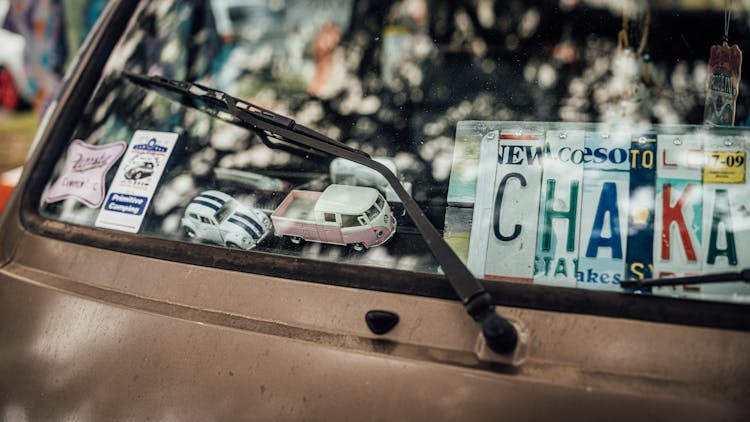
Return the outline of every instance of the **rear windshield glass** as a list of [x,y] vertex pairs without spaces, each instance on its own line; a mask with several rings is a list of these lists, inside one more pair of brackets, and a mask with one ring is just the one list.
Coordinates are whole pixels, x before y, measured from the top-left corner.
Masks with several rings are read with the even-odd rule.
[[[456,2],[446,1],[204,1],[144,2],[111,57],[96,92],[76,124],[74,134],[39,202],[44,217],[108,231],[256,252],[430,273],[441,271],[393,189],[381,175],[356,163],[293,147],[231,123],[232,118],[191,108],[126,78],[123,71],[201,84],[282,114],[364,152],[388,168],[474,274],[483,279],[631,293],[619,285],[621,281],[737,271],[750,266],[750,192],[747,161],[750,93],[741,52],[750,36],[748,4],[734,1],[730,20],[721,2],[569,1]],[[638,293],[697,299],[748,302],[750,286],[739,282],[656,288]]]

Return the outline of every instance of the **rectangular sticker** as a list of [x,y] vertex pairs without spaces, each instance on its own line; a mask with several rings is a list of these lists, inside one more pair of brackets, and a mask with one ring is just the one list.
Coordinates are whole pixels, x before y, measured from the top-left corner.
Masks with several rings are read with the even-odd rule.
[[622,291],[619,284],[625,277],[625,254],[627,243],[627,215],[629,200],[629,139],[627,135],[613,135],[588,132],[585,136],[585,149],[583,181],[582,203],[586,204],[581,210],[581,223],[578,267],[576,273],[577,287],[600,290]]
[[746,151],[742,150],[737,150],[733,151],[706,151],[704,156],[705,164],[703,172],[703,179],[704,183],[728,184],[744,184],[746,181]]
[[117,172],[108,192],[104,204],[94,224],[99,227],[135,233],[139,231],[149,205],[178,138],[176,133],[139,130],[135,132],[119,166]]
[[546,132],[545,154],[543,160],[543,176],[541,186],[541,199],[535,266],[534,283],[572,287],[576,287],[576,276],[580,230],[580,214],[581,209],[584,147],[584,131],[567,131],[551,130]]
[[[529,282],[533,281],[537,223],[543,154],[542,133],[516,130],[493,131],[482,140],[476,201],[474,209],[469,258],[469,267],[476,275],[491,279]],[[513,259],[506,258],[513,255]]]

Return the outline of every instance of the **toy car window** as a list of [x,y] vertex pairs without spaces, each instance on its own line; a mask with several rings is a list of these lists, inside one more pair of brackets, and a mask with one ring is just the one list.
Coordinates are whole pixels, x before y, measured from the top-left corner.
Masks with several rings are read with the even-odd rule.
[[381,197],[383,196],[378,196],[377,200],[376,201],[376,205],[379,211],[383,209],[385,204],[385,200]]
[[[736,1],[726,47],[722,39],[724,11],[716,2],[606,2],[590,0],[558,2],[351,1],[347,0],[264,2],[176,1],[144,2],[110,58],[95,92],[80,117],[39,202],[41,216],[61,222],[152,238],[224,248],[229,244],[187,224],[201,214],[214,216],[216,229],[248,240],[234,249],[362,266],[437,274],[440,270],[401,203],[379,174],[353,163],[290,146],[270,136],[241,128],[219,113],[209,114],[184,105],[124,78],[123,71],[200,84],[280,113],[365,153],[392,170],[426,216],[477,276],[489,280],[632,293],[619,286],[619,281],[738,271],[750,266],[750,196],[747,157],[750,146],[750,72],[738,53],[750,37],[747,6]],[[747,303],[750,299],[750,284],[722,283],[639,292],[680,298]],[[337,221],[347,230],[322,230],[323,223]],[[382,214],[383,227],[370,226]]]
[[351,215],[342,214],[341,217],[342,223],[342,227],[354,227],[360,225],[359,221],[357,220],[357,216]]
[[374,204],[371,208],[366,211],[366,215],[370,221],[374,220],[378,215],[380,212],[376,206]]

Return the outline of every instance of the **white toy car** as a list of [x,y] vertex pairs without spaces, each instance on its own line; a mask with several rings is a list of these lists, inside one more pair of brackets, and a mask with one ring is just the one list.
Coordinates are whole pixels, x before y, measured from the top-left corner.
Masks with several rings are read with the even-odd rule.
[[202,193],[193,199],[187,207],[184,216],[181,221],[183,229],[188,237],[207,242],[245,250],[252,249],[259,243],[271,232],[272,226],[270,218],[261,210],[245,207],[229,195],[219,191],[211,190]]

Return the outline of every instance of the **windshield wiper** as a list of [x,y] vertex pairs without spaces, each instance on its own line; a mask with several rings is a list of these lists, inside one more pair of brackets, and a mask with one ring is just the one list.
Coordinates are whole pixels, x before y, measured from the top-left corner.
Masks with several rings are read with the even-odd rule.
[[384,165],[370,158],[368,154],[332,139],[287,117],[214,89],[188,82],[173,80],[157,76],[146,76],[125,71],[124,75],[135,83],[181,103],[186,106],[201,110],[227,122],[252,130],[274,148],[278,146],[270,142],[269,137],[292,145],[304,151],[316,151],[347,159],[375,170],[383,176],[402,202],[407,212],[418,229],[428,247],[440,265],[446,277],[472,318],[479,323],[488,347],[498,354],[510,354],[514,352],[518,343],[518,334],[516,328],[496,311],[492,297],[447,244],[394,174]]
[[722,283],[731,282],[741,282],[750,283],[750,267],[738,272],[728,272],[691,276],[678,277],[674,278],[624,281],[619,284],[623,288],[629,288],[640,289],[652,287],[667,286],[689,285],[694,284]]

